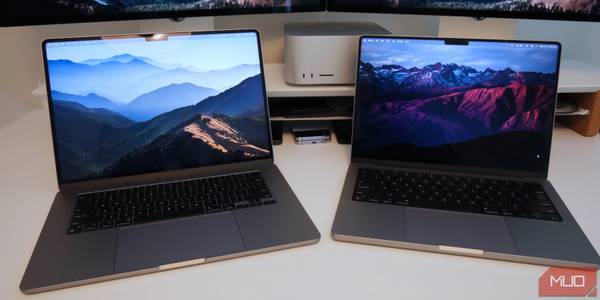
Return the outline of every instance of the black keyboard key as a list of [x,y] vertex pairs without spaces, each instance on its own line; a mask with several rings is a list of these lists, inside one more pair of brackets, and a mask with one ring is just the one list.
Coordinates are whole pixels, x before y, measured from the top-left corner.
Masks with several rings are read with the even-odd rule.
[[177,205],[177,211],[180,212],[184,212],[189,210],[189,208],[188,204],[184,203],[180,203],[182,204]]
[[172,205],[168,205],[170,206],[163,207],[161,213],[163,216],[167,217],[171,217],[176,216],[177,212],[176,206]]
[[133,221],[131,217],[127,218],[123,218],[119,219],[116,221],[115,226],[119,227],[121,226],[132,225],[133,223]]
[[100,229],[105,229],[112,228],[114,225],[114,220],[110,219],[108,219],[100,223]]
[[237,203],[235,207],[237,208],[235,209],[240,209],[249,208],[250,206],[248,202],[240,202],[242,203]]
[[80,224],[72,224],[68,231],[71,235],[73,233],[77,233],[82,232],[83,228],[84,227]]
[[274,199],[272,197],[271,199],[267,199],[262,201],[263,205],[269,205],[274,204],[276,203]]
[[148,209],[142,208],[141,208],[134,211],[134,215],[136,218],[140,217],[144,217],[148,216]]
[[85,223],[83,226],[83,231],[85,231],[85,232],[98,230],[98,223],[94,222],[90,222],[92,223]]
[[222,204],[223,210],[226,211],[234,210],[235,208],[234,204],[230,202],[226,202]]
[[206,204],[206,212],[209,213],[214,213],[221,212],[222,210],[221,205],[220,205],[216,203]]

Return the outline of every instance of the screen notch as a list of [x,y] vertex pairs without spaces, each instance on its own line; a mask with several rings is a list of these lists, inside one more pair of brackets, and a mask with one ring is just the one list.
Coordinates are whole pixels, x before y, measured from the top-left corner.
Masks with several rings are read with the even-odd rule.
[[144,38],[146,42],[165,41],[166,41],[170,38],[168,34],[156,33],[153,34],[140,34],[140,36]]
[[447,45],[467,46],[469,45],[469,40],[465,39],[445,39],[444,42]]

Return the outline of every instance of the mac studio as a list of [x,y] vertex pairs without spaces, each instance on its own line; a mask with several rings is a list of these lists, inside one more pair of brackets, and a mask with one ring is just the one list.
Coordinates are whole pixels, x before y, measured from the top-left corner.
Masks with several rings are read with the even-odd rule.
[[[593,295],[600,261],[599,191],[600,177],[600,10],[590,1],[516,1],[511,7],[500,1],[461,1],[447,2],[315,0],[271,1],[74,1],[39,0],[26,4],[10,0],[0,11],[1,63],[0,82],[1,189],[5,194],[0,205],[3,244],[1,299],[27,299],[31,293],[46,299],[120,297],[135,293],[149,299],[190,298],[231,299],[379,298],[397,299],[399,292],[411,298],[502,299]],[[474,283],[470,289],[459,288],[465,281]],[[298,293],[298,285],[314,287]]]

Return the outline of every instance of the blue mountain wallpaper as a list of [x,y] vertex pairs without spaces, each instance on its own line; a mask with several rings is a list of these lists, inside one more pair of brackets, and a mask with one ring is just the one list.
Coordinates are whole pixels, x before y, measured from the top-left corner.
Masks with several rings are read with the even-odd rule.
[[270,145],[259,56],[256,35],[249,36],[200,36],[177,39],[167,42],[146,42],[142,39],[112,42],[108,41],[48,44],[46,48],[60,181],[69,182],[109,177],[115,177],[270,157]]

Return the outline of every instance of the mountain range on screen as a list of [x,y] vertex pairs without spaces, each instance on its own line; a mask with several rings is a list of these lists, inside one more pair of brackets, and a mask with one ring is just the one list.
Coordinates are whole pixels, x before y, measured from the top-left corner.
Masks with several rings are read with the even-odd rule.
[[[190,105],[200,100],[217,94],[249,77],[260,73],[260,65],[241,65],[226,69],[205,71],[193,67],[162,63],[146,58],[125,54],[121,54],[105,59],[92,59],[81,62],[75,62],[68,60],[49,60],[48,67],[52,73],[51,82],[53,96],[70,101],[79,102],[92,108],[105,108],[119,112],[132,119],[140,121],[147,120],[159,114],[183,105]],[[166,97],[173,100],[158,103],[157,99]]]
[[480,70],[464,65],[435,63],[421,67],[406,67],[392,64],[376,66],[369,63],[360,62],[360,95],[364,126],[380,129],[371,131],[382,134],[381,138],[370,136],[369,147],[374,148],[383,147],[390,144],[410,144],[417,147],[429,148],[464,142],[501,133],[516,132],[537,132],[546,130],[552,126],[552,110],[556,95],[556,74],[550,73],[516,71],[510,68],[495,70],[488,68]]
[[270,144],[266,119],[265,98],[260,66],[244,64],[225,69],[203,70],[184,65],[170,64],[124,53],[103,59],[91,59],[77,62],[61,59],[48,61],[54,128],[60,169],[59,174],[62,182],[146,173],[262,158],[270,156]]

